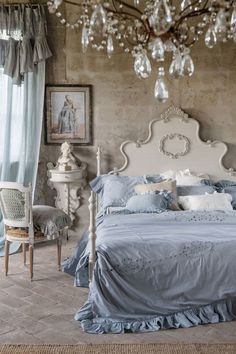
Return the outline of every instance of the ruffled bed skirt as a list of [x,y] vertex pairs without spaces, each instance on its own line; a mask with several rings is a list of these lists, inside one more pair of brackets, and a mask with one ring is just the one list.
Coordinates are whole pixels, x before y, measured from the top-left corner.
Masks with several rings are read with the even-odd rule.
[[120,320],[113,318],[96,318],[93,312],[92,304],[88,302],[76,313],[75,320],[80,321],[82,327],[85,332],[97,334],[113,333],[115,334],[133,332],[146,332],[157,331],[163,329],[168,329],[187,328],[203,324],[217,323],[231,321],[236,319],[236,299],[234,298],[203,306],[191,308],[174,314],[164,316],[164,315],[135,319]]

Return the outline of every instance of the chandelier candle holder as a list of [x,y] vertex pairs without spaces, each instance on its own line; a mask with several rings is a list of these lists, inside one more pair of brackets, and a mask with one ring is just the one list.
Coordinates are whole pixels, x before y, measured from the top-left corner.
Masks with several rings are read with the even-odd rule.
[[[117,48],[121,48],[125,53],[132,55],[134,62],[134,71],[139,79],[146,79],[151,75],[152,69],[151,59],[157,65],[158,71],[157,80],[155,84],[154,95],[158,102],[166,102],[169,96],[163,64],[168,54],[173,57],[169,69],[170,78],[177,79],[184,76],[192,76],[194,72],[194,64],[191,54],[191,48],[203,35],[206,46],[211,49],[221,42],[226,42],[230,40],[236,43],[236,0],[184,0],[180,1],[164,0],[131,0],[127,1],[117,0],[51,0],[47,3],[49,12],[56,15],[62,24],[71,29],[82,27],[81,36],[82,50],[85,54],[89,46],[98,51],[105,51],[110,59]],[[68,22],[60,11],[60,7],[63,2],[80,8],[79,18],[73,23]]]

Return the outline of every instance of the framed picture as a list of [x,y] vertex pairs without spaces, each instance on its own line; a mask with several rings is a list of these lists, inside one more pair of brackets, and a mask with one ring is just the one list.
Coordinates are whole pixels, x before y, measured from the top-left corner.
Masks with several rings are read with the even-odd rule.
[[46,131],[46,144],[60,144],[66,141],[68,141],[73,144],[82,145],[92,145],[92,85],[46,85],[46,125],[45,123]]

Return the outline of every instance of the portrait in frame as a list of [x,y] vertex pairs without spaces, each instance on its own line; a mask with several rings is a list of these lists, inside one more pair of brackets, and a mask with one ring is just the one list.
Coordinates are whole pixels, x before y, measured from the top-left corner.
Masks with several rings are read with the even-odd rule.
[[92,145],[92,85],[46,85],[46,121],[45,128],[46,126],[45,143],[48,144],[61,144],[65,141],[78,145]]

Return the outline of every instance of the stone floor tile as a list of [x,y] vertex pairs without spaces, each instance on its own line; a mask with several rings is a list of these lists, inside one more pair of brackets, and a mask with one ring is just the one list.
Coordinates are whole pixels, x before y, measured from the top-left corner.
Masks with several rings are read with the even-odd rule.
[[14,296],[7,294],[6,293],[2,291],[0,294],[0,304],[3,304],[9,307],[10,308],[20,308],[27,304],[27,302],[21,298],[18,298]]
[[16,330],[0,335],[0,343],[3,344],[42,344],[42,341],[31,334],[26,333],[26,332],[21,329],[16,329]]
[[33,294],[31,290],[30,289],[26,289],[21,287],[17,285],[12,285],[12,286],[5,288],[4,289],[2,292],[15,297],[20,298],[24,298]]
[[59,331],[56,331],[56,329],[52,330],[53,329],[49,329],[47,330],[34,335],[36,336],[35,337],[44,343],[57,344],[65,344],[63,343],[72,344],[76,344],[77,341],[76,338],[74,338],[68,335],[65,335]]
[[1,290],[5,288],[6,288],[10,287],[14,285],[15,284],[10,281],[5,277],[3,278],[1,275],[0,280]]
[[26,298],[25,297],[25,302],[36,305],[45,306],[53,306],[57,304],[58,302],[51,298],[47,297],[47,295],[45,292],[44,296],[38,295],[39,294],[34,294],[32,293],[31,295]]
[[0,335],[2,335],[6,333],[8,333],[15,330],[16,328],[16,326],[14,324],[12,325],[6,322],[1,320],[0,323]]
[[36,321],[37,321],[43,318],[50,316],[52,313],[51,309],[52,309],[55,307],[51,305],[50,307],[42,307],[38,305],[34,304],[32,304],[27,306],[26,306],[22,309],[23,313],[31,317]]

